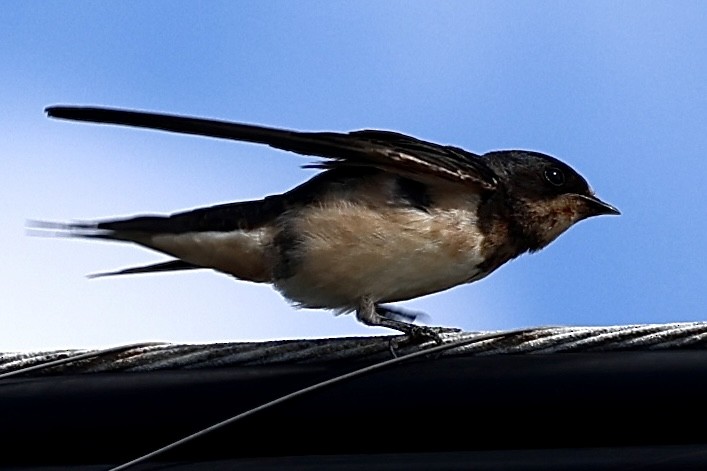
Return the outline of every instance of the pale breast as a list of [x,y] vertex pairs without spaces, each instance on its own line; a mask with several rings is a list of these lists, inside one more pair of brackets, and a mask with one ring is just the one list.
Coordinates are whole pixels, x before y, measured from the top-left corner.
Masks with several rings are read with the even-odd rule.
[[290,221],[292,231],[298,235],[297,262],[291,276],[275,281],[275,287],[286,297],[302,306],[347,309],[354,309],[363,295],[380,302],[403,300],[443,290],[465,282],[478,274],[477,265],[482,262],[480,251],[483,241],[476,224],[476,201],[467,194],[459,197],[450,196],[454,201],[438,201],[428,212],[407,207],[379,207],[343,201],[334,201],[306,208]]

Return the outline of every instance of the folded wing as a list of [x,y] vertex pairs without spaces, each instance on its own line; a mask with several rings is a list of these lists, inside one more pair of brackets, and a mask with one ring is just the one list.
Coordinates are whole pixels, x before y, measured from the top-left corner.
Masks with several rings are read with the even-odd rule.
[[324,132],[301,132],[260,126],[181,116],[106,108],[55,106],[46,109],[50,117],[88,122],[123,125],[264,144],[275,148],[300,154],[323,157],[330,160],[314,166],[322,168],[353,165],[371,166],[407,177],[438,178],[458,183],[478,186],[488,190],[495,189],[498,182],[495,174],[480,156],[456,147],[440,145],[395,132],[371,130],[356,131],[348,133]]

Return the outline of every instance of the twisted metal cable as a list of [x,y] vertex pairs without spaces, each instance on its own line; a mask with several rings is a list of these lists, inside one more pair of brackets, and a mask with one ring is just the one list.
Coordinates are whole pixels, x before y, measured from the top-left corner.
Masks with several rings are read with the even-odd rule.
[[[402,355],[428,348],[435,342],[407,343],[404,336],[359,337],[203,344],[138,344],[99,350],[64,350],[30,353],[0,353],[0,379],[9,376],[13,371],[27,373],[27,368],[34,368],[33,374],[66,374],[127,371],[146,371],[207,368],[254,365],[331,363],[336,362],[373,362],[390,358],[392,343],[398,354]],[[588,327],[540,327],[449,349],[441,355],[555,354],[567,352],[579,352],[702,349],[707,348],[707,322]],[[442,332],[440,336],[444,344],[486,335],[489,332]]]

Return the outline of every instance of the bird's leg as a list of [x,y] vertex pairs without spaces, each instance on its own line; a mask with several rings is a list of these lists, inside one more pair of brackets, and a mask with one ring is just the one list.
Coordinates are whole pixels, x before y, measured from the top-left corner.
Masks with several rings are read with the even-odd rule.
[[366,296],[361,299],[358,309],[356,312],[357,319],[364,324],[371,326],[378,326],[387,327],[405,333],[403,334],[412,335],[416,326],[408,322],[406,322],[389,317],[385,317],[386,311],[377,306],[370,297]]
[[410,322],[399,320],[400,318],[413,320],[422,314],[395,309],[389,307],[377,305],[368,297],[363,297],[356,312],[357,319],[361,322],[367,325],[385,327],[400,331],[405,334],[411,339],[420,339],[422,338],[431,339],[438,343],[442,343],[438,330],[432,327],[420,326],[415,325]]

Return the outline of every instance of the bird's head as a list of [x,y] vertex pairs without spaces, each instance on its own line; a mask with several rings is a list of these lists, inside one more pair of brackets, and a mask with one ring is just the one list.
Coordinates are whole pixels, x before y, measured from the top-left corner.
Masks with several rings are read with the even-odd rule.
[[529,250],[534,251],[544,247],[577,222],[590,217],[601,215],[620,215],[619,210],[598,198],[583,177],[568,165],[555,158],[538,152],[512,150],[492,152],[485,155],[489,165],[498,176],[506,202],[517,226],[528,243]]

